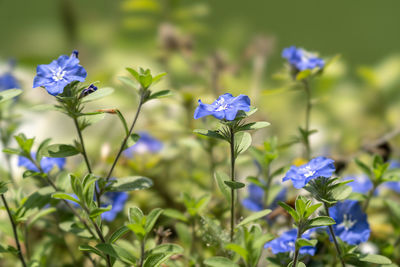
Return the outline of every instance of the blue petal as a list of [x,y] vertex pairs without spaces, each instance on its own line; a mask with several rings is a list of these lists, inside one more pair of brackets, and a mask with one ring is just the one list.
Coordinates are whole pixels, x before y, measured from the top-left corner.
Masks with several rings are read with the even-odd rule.
[[212,108],[210,111],[210,105],[204,104],[200,101],[202,100],[198,100],[199,104],[199,105],[196,109],[194,115],[194,119],[198,119],[205,116],[212,115]]

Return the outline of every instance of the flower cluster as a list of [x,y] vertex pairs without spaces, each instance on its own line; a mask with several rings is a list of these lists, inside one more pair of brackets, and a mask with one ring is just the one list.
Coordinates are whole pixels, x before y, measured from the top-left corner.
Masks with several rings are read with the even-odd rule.
[[288,60],[289,64],[294,68],[299,71],[302,71],[308,69],[312,70],[313,69],[318,67],[319,68],[323,68],[325,64],[324,60],[318,57],[314,54],[307,51],[301,48],[297,48],[296,46],[290,46],[292,47],[285,48],[282,52],[282,57]]
[[33,82],[33,88],[39,87],[41,86],[45,88],[49,94],[54,95],[54,96],[63,93],[65,86],[74,81],[78,81],[81,82],[85,81],[87,74],[86,70],[79,64],[79,59],[77,58],[78,52],[74,51],[71,56],[64,55],[60,56],[57,60],[53,60],[50,64],[46,65],[37,65],[37,74]]
[[220,120],[224,119],[230,121],[234,120],[239,110],[246,111],[246,112],[250,111],[250,100],[248,96],[242,94],[234,98],[232,94],[227,93],[222,95],[215,101],[211,104],[203,104],[199,99],[199,105],[195,111],[194,118],[197,119],[207,116],[211,115]]
[[334,161],[331,159],[323,157],[318,157],[311,160],[307,163],[298,167],[296,166],[291,166],[290,170],[288,171],[283,179],[283,181],[291,180],[294,187],[298,189],[302,188],[312,179],[320,177],[331,177],[335,170]]

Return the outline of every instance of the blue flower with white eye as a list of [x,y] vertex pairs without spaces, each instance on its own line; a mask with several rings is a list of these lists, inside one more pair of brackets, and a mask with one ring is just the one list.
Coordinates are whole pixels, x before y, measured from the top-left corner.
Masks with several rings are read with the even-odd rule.
[[139,139],[135,144],[128,148],[123,152],[125,156],[130,158],[134,156],[136,154],[157,153],[158,152],[162,149],[163,145],[160,141],[153,137],[149,134],[145,132],[139,132],[140,139],[139,137]]
[[128,199],[128,194],[125,192],[107,192],[100,198],[102,203],[102,207],[107,207],[108,205],[112,205],[112,209],[101,214],[101,218],[104,220],[108,221],[112,221],[116,218],[117,214],[123,210],[125,204]]
[[323,68],[325,64],[324,60],[318,57],[314,54],[307,51],[301,48],[297,48],[296,46],[293,46],[283,49],[282,53],[282,57],[288,60],[289,64],[299,71],[302,71],[308,69],[312,70],[313,69],[318,67],[319,68]]
[[[295,244],[297,236],[297,229],[292,229],[290,230],[285,232],[279,237],[271,241],[266,243],[263,248],[269,248],[271,249],[273,254],[283,253],[290,252],[294,252],[295,250]],[[301,248],[300,247],[299,253],[302,254],[308,254],[312,256],[316,253],[316,248],[311,246],[306,246]],[[306,231],[302,236],[302,238],[306,239],[310,239],[310,236],[313,231],[313,229]]]
[[206,116],[211,115],[220,120],[225,119],[231,121],[235,119],[238,112],[240,110],[247,112],[250,111],[250,100],[248,96],[242,94],[234,98],[232,94],[227,93],[222,95],[215,101],[211,104],[203,104],[199,99],[199,105],[196,109],[194,115],[194,119],[198,119]]
[[47,65],[37,65],[37,74],[34,79],[33,84],[33,88],[40,87],[40,86],[45,87],[48,93],[55,96],[56,95],[63,93],[65,86],[74,81],[83,82],[87,75],[86,70],[79,64],[79,60],[77,57],[78,53],[75,51],[70,55],[72,56],[62,55],[56,60]]
[[346,200],[342,202],[339,202],[334,206],[329,209],[330,215],[335,221],[336,223],[333,227],[335,235],[345,242],[351,245],[357,245],[368,240],[371,232],[367,219],[367,215],[362,211],[361,207],[357,201],[351,200]]
[[292,180],[293,186],[298,189],[302,188],[312,179],[320,177],[324,177],[328,178],[332,176],[332,175],[335,170],[334,161],[331,159],[323,157],[318,157],[313,159],[312,159],[307,163],[298,167],[296,166],[291,166],[291,167],[283,179],[283,181]]
[[20,88],[20,86],[18,82],[14,76],[10,73],[8,72],[1,75],[0,76],[0,91],[2,91],[15,88]]
[[[243,199],[242,201],[242,205],[248,210],[257,212],[267,208],[265,204],[264,203],[264,189],[254,184],[250,184],[248,187],[248,197]],[[280,201],[284,201],[286,198],[286,192],[287,192],[286,188],[283,188],[278,194],[275,198],[273,202],[268,208],[272,209],[276,207],[278,202]]]
[[[49,173],[56,165],[60,170],[64,168],[66,162],[66,158],[58,158],[42,157],[41,161],[40,162],[40,166],[44,173]],[[28,170],[30,170],[36,172],[40,172],[38,168],[29,159],[25,157],[19,156],[18,159],[18,166],[20,166],[24,167]],[[31,155],[34,160],[35,158],[37,153],[33,152],[32,151]]]
[[351,176],[343,178],[343,180],[354,180],[346,185],[351,187],[353,192],[364,194],[368,193],[373,187],[373,184],[369,177],[365,175],[362,175],[358,176]]

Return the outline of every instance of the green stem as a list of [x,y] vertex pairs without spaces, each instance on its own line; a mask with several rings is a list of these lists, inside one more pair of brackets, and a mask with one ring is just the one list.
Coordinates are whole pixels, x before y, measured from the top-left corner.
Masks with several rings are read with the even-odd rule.
[[266,187],[264,195],[264,204],[266,205],[270,204],[268,202],[270,190],[271,182],[272,182],[272,178],[270,174],[270,164],[267,164],[266,170],[265,171]]
[[[230,127],[230,142],[231,162],[231,181],[234,182],[235,180],[235,158],[234,135],[234,131],[233,127]],[[230,238],[231,243],[233,240],[234,235],[235,219],[235,191],[232,187],[231,190],[231,221]]]
[[299,253],[300,248],[299,247],[297,244],[297,241],[300,237],[301,239],[301,233],[299,228],[297,232],[297,237],[295,243],[295,251],[293,259],[293,263],[292,266],[295,267],[297,266],[298,259]]
[[[338,256],[340,260],[342,266],[345,267],[345,264],[343,259],[342,256],[340,248],[335,235],[334,232],[332,225],[330,225],[328,226],[330,234],[335,246],[337,253]],[[330,217],[328,205],[324,202],[323,204],[324,204],[325,211],[328,217]]]
[[142,267],[144,262],[145,252],[145,241],[144,238],[141,242],[140,247],[140,258],[139,267]]
[[[88,172],[92,174],[92,170],[91,166],[86,150],[82,133],[81,129],[80,129],[77,117],[74,116],[73,119],[76,130],[77,131],[81,146],[82,150],[82,152],[81,153],[84,158]],[[97,186],[95,188],[96,199],[98,207],[101,207],[100,196]]]
[[25,267],[27,266],[23,257],[21,248],[17,232],[16,225],[14,221],[10,210],[7,202],[4,196],[4,194],[1,194],[1,197],[5,207],[11,223],[15,240],[17,246],[18,256],[19,257],[22,264]]
[[363,207],[363,211],[366,212],[368,208],[370,201],[372,198],[375,191],[377,187],[374,183],[374,185],[373,188],[370,190],[366,199]]
[[[110,179],[114,169],[122,153],[125,148],[126,144],[132,133],[134,127],[137,121],[141,108],[144,103],[144,96],[142,95],[133,121],[130,128],[128,133],[125,137],[117,154],[116,158],[115,158],[106,178],[106,182],[107,181]],[[100,197],[103,192],[103,188],[100,192]]]
[[310,117],[312,105],[311,104],[311,91],[309,86],[309,82],[306,80],[304,80],[304,86],[306,94],[307,99],[306,110],[305,121],[305,125],[306,139],[304,140],[305,146],[305,156],[307,160],[310,160],[311,156],[311,150],[309,137],[310,125]]

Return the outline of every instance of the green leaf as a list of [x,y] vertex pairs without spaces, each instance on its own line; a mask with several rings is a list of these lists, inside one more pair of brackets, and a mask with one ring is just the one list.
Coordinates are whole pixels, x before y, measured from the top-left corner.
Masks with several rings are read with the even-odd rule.
[[156,254],[149,254],[145,261],[143,267],[157,267],[161,265],[164,262],[171,256],[172,256],[171,254],[160,253]]
[[140,77],[139,73],[135,70],[131,68],[127,67],[126,69],[136,80],[136,81],[140,82]]
[[103,213],[111,210],[112,206],[110,205],[104,208],[96,208],[92,210],[91,210],[89,215],[92,219],[96,218]]
[[298,214],[297,213],[292,207],[285,203],[280,201],[280,202],[277,203],[288,212],[295,221],[296,222],[300,221],[298,220],[300,219]]
[[52,198],[56,199],[60,199],[69,200],[74,202],[80,205],[81,205],[80,201],[76,199],[70,195],[69,195],[65,193],[54,193],[53,195],[52,193]]
[[45,216],[56,211],[56,208],[52,207],[51,208],[43,209],[41,210],[32,217],[29,221],[27,225],[28,228],[31,228],[34,224],[36,221]]
[[161,253],[170,254],[180,254],[184,252],[184,249],[180,246],[176,244],[170,243],[165,243],[160,245],[159,245],[149,251],[150,254],[157,254]]
[[213,267],[239,267],[239,265],[235,263],[231,260],[227,258],[219,256],[215,256],[217,257],[212,257],[205,260],[204,263],[205,265]]
[[163,216],[167,216],[167,217],[179,220],[185,222],[189,221],[188,220],[184,214],[177,210],[173,209],[165,209],[163,213]]
[[261,211],[256,212],[251,215],[247,217],[236,226],[238,227],[243,226],[249,223],[264,217],[270,213],[271,211],[270,209],[266,209]]
[[257,130],[263,128],[264,128],[270,125],[270,123],[268,122],[262,121],[260,122],[254,122],[243,125],[244,126],[239,127],[239,131],[253,130]]
[[161,90],[163,91],[159,91],[154,93],[149,96],[148,100],[156,99],[161,98],[168,97],[173,95],[171,91],[169,90]]
[[313,228],[323,226],[327,226],[332,225],[337,223],[331,218],[326,216],[321,216],[309,220],[308,228]]
[[229,181],[224,181],[225,184],[232,189],[239,189],[245,187],[245,184],[240,182],[233,181],[227,180]]
[[236,156],[246,151],[251,145],[252,140],[251,135],[247,132],[239,132],[235,134],[235,141],[234,139],[235,147],[235,154]]
[[7,154],[11,154],[14,155],[12,154],[16,155],[20,155],[20,150],[12,148],[5,148],[1,151]]
[[118,80],[119,80],[126,85],[135,89],[137,89],[138,85],[135,82],[128,78],[126,77],[120,76],[116,78],[118,78]]
[[120,192],[137,190],[141,190],[150,188],[153,184],[152,180],[146,177],[138,176],[130,176],[132,177],[118,178],[115,183],[114,182],[109,190],[109,191],[116,192]]
[[150,233],[154,226],[158,218],[163,212],[164,211],[160,208],[154,208],[146,217],[146,222],[145,226],[146,234]]
[[152,83],[154,84],[160,81],[162,77],[163,77],[168,74],[164,72],[159,74],[158,74],[153,77],[152,79]]
[[82,102],[86,103],[87,102],[93,101],[99,99],[100,99],[107,96],[112,94],[114,91],[114,89],[112,88],[107,87],[105,88],[101,88],[90,94],[82,98]]
[[17,89],[9,89],[0,92],[0,103],[2,103],[19,95],[23,92],[23,90]]
[[[128,135],[129,133],[129,132],[128,126],[126,120],[121,112],[117,109],[115,110],[117,115],[118,115],[118,117],[122,123],[125,131],[125,134]],[[128,146],[129,148],[129,145]]]
[[224,182],[229,180],[229,177],[223,172],[218,172],[220,171],[216,172],[214,176],[218,186],[220,190],[228,202],[229,200],[230,202],[230,192],[229,188]]
[[355,163],[363,170],[363,172],[369,176],[373,175],[372,174],[372,171],[366,164],[361,161],[357,159],[355,159]]
[[0,194],[3,194],[7,192],[8,191],[7,184],[6,182],[0,181]]
[[127,140],[126,146],[127,148],[133,146],[140,138],[140,136],[138,134],[134,133],[132,134],[131,134],[129,138]]
[[137,223],[141,224],[144,216],[143,212],[137,207],[130,207],[128,213],[129,222],[132,223]]
[[296,76],[296,80],[300,81],[301,80],[305,79],[311,75],[312,73],[312,71],[308,69],[306,70],[300,71]]
[[[298,261],[297,264],[297,266],[295,267],[306,267],[306,265],[302,262]],[[290,262],[287,267],[292,267],[293,266],[293,262]]]
[[296,240],[296,244],[298,247],[299,248],[306,246],[310,246],[315,247],[318,241],[319,240],[314,239],[310,240],[302,238],[300,238]]
[[331,195],[334,200],[339,201],[346,199],[352,192],[352,188],[350,186],[342,185],[343,186],[336,187],[330,191]]
[[230,243],[225,246],[225,249],[233,251],[239,255],[243,258],[246,263],[247,261],[248,255],[248,251],[246,249],[239,245],[238,244]]
[[224,140],[226,140],[223,135],[221,135],[218,131],[214,131],[202,129],[196,129],[192,132],[202,135],[207,136],[213,138]]
[[80,245],[79,248],[80,251],[82,251],[94,253],[102,257],[103,257],[102,252],[97,249],[89,245]]
[[45,149],[48,151],[43,151],[43,155],[49,157],[60,158],[64,157],[68,157],[76,155],[80,153],[75,147],[71,145],[61,144],[54,144],[49,146]]
[[96,245],[96,248],[106,254],[116,258],[122,261],[131,265],[136,264],[137,259],[128,251],[125,249],[114,244],[110,244],[102,243]]
[[360,261],[372,263],[377,264],[387,265],[392,263],[392,261],[388,258],[384,256],[380,255],[368,254],[370,255],[366,255],[359,257],[359,259]]
[[138,239],[143,240],[146,235],[146,231],[142,224],[140,223],[131,223],[133,224],[128,224],[127,227],[134,232]]
[[113,243],[115,242],[121,237],[130,231],[130,230],[127,226],[123,226],[119,228],[109,237],[109,243]]

